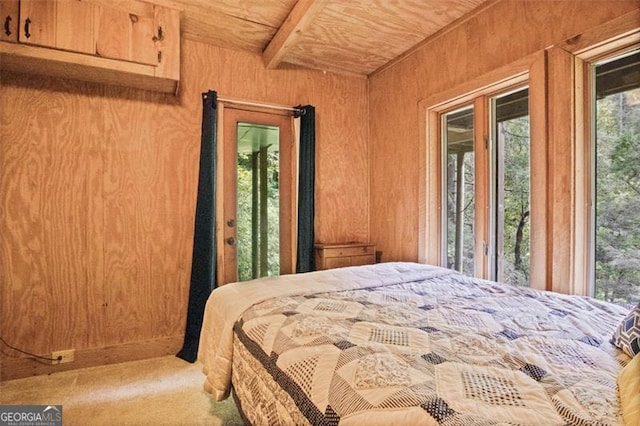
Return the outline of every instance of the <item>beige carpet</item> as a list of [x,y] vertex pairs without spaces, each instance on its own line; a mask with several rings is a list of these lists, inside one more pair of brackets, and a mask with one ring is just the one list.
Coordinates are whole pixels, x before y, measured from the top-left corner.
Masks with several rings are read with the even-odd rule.
[[243,425],[232,398],[220,403],[215,403],[203,389],[204,376],[199,363],[191,364],[172,356],[76,370],[15,380],[0,382],[0,405],[63,405],[63,425]]

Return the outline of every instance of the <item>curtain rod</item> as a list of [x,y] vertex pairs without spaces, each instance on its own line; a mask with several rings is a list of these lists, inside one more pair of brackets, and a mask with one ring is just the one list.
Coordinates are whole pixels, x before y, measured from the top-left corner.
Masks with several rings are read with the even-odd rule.
[[242,105],[258,107],[266,108],[283,110],[288,111],[295,113],[302,113],[303,110],[299,108],[283,106],[279,105],[247,101],[231,99],[219,97],[216,99],[219,101]]

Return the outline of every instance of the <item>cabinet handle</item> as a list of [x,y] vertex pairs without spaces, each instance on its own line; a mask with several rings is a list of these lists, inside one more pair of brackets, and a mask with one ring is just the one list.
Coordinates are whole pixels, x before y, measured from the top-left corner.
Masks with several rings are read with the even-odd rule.
[[11,16],[8,15],[5,20],[4,26],[5,34],[9,37],[12,33],[10,29],[10,23],[12,20]]
[[32,21],[28,18],[25,21],[25,37],[30,39],[31,35],[29,31],[29,27]]
[[157,35],[154,35],[151,39],[155,42],[164,40],[164,35],[163,30],[161,26],[158,27]]

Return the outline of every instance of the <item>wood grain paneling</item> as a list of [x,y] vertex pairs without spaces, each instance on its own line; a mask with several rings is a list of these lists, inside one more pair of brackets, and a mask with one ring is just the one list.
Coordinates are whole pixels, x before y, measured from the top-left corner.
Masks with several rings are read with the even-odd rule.
[[[416,242],[418,224],[417,209],[419,170],[418,145],[410,142],[417,137],[417,99],[415,104],[395,95],[397,91],[417,94],[419,79],[413,78],[402,79],[402,88],[398,87],[398,79],[395,84],[395,88],[391,85],[372,87],[370,93],[370,136],[376,135],[370,142],[371,158],[371,187],[376,189],[371,195],[371,201],[378,203],[372,208],[371,223],[371,242],[376,244],[377,250],[382,251],[384,260],[417,259]],[[412,56],[404,62],[408,65],[419,67]],[[397,125],[397,123],[413,122],[416,127]],[[375,111],[379,116],[374,120],[371,113]]]
[[185,13],[182,18],[181,23],[181,28],[185,39],[220,45],[230,48],[240,49],[256,53],[261,53],[267,45],[269,40],[275,35],[277,28],[229,16],[219,17],[209,17],[205,14],[201,13]]
[[[183,42],[182,88],[179,97],[126,88],[4,72],[0,73],[0,273],[0,334],[12,345],[45,356],[55,350],[75,348],[79,354],[104,352],[104,356],[93,356],[77,366],[131,359],[136,344],[176,337],[184,333],[191,261],[201,127],[201,92],[214,88],[220,96],[288,105],[311,104],[316,107],[317,144],[316,151],[316,235],[319,242],[369,241],[367,105],[367,80],[297,69],[265,70],[261,56],[187,41]],[[1,355],[2,369],[17,367],[27,375],[46,370],[25,368],[26,358],[13,353]],[[165,354],[161,349],[145,351],[146,356]]]
[[300,36],[310,24],[313,19],[316,15],[321,10],[328,0],[299,0],[292,9],[287,18],[280,27],[265,49],[263,56],[264,61],[267,68],[276,68],[281,61],[282,57],[288,52]]
[[[590,1],[568,2],[526,1],[498,1],[454,29],[441,33],[400,61],[373,74],[369,79],[371,156],[371,241],[376,243],[377,249],[383,251],[385,260],[417,260],[419,251],[418,225],[420,174],[420,161],[426,161],[420,153],[420,121],[427,117],[419,117],[419,102],[479,77],[546,48],[640,7],[637,1]],[[426,195],[428,204],[436,202],[430,192]],[[426,235],[424,242],[438,236]],[[434,214],[428,205],[423,211]]]
[[547,250],[548,233],[547,224],[547,171],[548,157],[547,134],[547,92],[546,73],[547,67],[546,52],[540,52],[530,67],[529,80],[530,143],[530,153],[531,157],[530,164],[531,175],[536,177],[530,181],[530,228],[537,231],[530,233],[530,286],[538,290],[551,290],[547,267],[549,258]]
[[185,12],[188,16],[192,12],[208,15],[213,13],[217,15],[221,14],[242,20],[251,21],[275,28],[280,26],[296,3],[296,0],[271,0],[267,2],[256,0],[219,0],[212,2],[209,0],[175,0],[177,3],[182,4]]
[[406,2],[370,1],[366,0],[345,2],[338,0],[328,2],[314,17],[312,25],[299,36],[298,41],[290,50],[284,59],[288,62],[311,67],[336,71],[344,71],[365,75],[371,73],[424,39],[473,9],[485,0],[410,1]]
[[[101,317],[90,318],[87,311],[99,307],[102,289],[88,285],[86,273],[89,257],[89,249],[87,237],[88,203],[91,191],[87,158],[91,149],[90,142],[98,136],[96,128],[85,126],[85,120],[100,120],[94,101],[77,93],[52,91],[53,87],[44,82],[42,91],[34,92],[3,83],[2,122],[2,148],[0,186],[3,211],[1,227],[2,241],[2,298],[2,336],[15,345],[26,344],[32,352],[47,353],[55,340],[58,347],[85,346],[95,343],[94,333],[100,333],[104,325]],[[76,114],[66,114],[68,108],[76,111],[87,107],[84,118]],[[36,80],[26,80],[35,85]]]
[[548,126],[548,215],[548,223],[549,237],[547,249],[551,283],[551,288],[569,294],[573,293],[573,283],[572,268],[567,266],[573,264],[574,246],[574,234],[573,221],[575,210],[574,174],[575,170],[573,140],[574,142],[574,111],[575,105],[573,93],[574,59],[570,53],[560,48],[554,47],[547,52],[548,108],[547,114]]

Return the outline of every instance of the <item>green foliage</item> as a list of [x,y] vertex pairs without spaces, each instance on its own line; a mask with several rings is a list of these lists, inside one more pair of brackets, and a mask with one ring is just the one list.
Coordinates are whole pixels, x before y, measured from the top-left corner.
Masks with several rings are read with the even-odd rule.
[[[238,153],[237,182],[237,213],[238,277],[240,281],[247,280],[261,276],[258,259],[257,276],[253,277],[252,234],[252,228],[260,229],[259,214],[258,215],[258,223],[253,224],[252,214],[253,210],[253,173],[259,173],[258,169],[253,171],[252,162],[252,153]],[[267,257],[268,269],[267,276],[279,275],[279,182],[279,152],[269,151],[267,163]],[[259,255],[260,239],[260,234],[258,231],[257,248]],[[259,204],[254,207],[259,210]]]
[[[530,172],[529,161],[530,154],[529,143],[529,118],[526,116],[501,122],[498,127],[499,137],[504,147],[504,162],[497,167],[503,167],[504,180],[501,186],[504,197],[504,208],[503,247],[504,255],[501,259],[503,274],[502,280],[515,285],[527,286],[529,278],[529,260],[530,256],[529,243],[530,238],[529,223]],[[475,185],[475,157],[473,151],[464,153],[464,198],[462,208],[463,228],[462,266],[461,272],[472,275],[474,271],[474,227],[475,205],[474,197]],[[457,190],[456,182],[457,160],[457,153],[448,154],[447,167],[447,263],[449,268],[455,268],[455,246],[457,214],[456,206]],[[519,244],[517,236],[520,231]]]
[[629,91],[605,97],[597,101],[596,110],[597,123],[596,178],[596,250],[595,255],[596,297],[604,300],[621,303],[632,303],[640,300],[640,105],[629,102]]
[[[463,223],[462,230],[463,234],[462,255],[462,263],[460,272],[467,274],[473,274],[474,268],[474,252],[475,248],[474,239],[474,219],[475,213],[474,190],[474,167],[474,152],[465,152],[463,161],[464,167],[463,173],[464,175],[464,198],[462,202],[462,213]],[[455,268],[455,247],[457,212],[456,203],[457,193],[456,186],[457,154],[448,156],[448,181],[447,202],[448,208],[447,212],[448,216],[447,227],[447,260],[449,268]]]
[[503,141],[504,160],[502,166],[504,170],[503,191],[504,197],[503,254],[503,281],[514,285],[529,286],[530,234],[530,146],[529,115],[505,121],[498,124],[499,139]]

